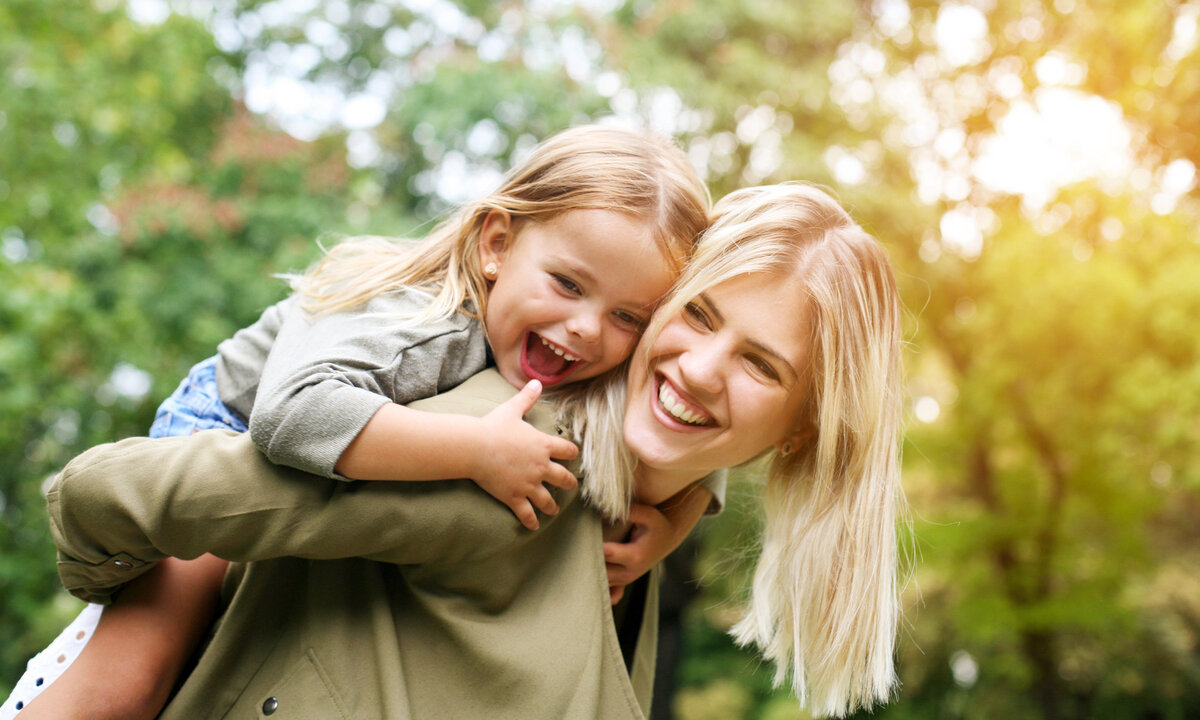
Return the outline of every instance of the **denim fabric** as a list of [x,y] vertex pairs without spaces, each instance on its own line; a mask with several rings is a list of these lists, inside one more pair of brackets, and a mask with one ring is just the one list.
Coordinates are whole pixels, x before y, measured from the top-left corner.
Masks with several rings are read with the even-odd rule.
[[215,372],[217,357],[213,356],[195,365],[173,393],[159,407],[149,433],[150,437],[184,436],[206,429],[228,429],[244,433],[249,429],[245,421],[226,406],[220,399]]

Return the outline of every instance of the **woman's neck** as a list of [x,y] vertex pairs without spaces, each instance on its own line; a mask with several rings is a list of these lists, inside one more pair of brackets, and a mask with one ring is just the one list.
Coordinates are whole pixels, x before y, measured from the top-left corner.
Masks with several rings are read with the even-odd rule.
[[643,504],[657,505],[670,498],[689,485],[704,477],[707,473],[701,470],[665,470],[653,468],[639,462],[636,466],[634,472],[635,483],[634,488],[635,501]]

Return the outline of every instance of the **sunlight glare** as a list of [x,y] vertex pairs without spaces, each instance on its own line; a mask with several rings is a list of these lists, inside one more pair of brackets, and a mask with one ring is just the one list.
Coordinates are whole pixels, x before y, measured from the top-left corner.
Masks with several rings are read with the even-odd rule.
[[1133,167],[1130,150],[1131,134],[1118,105],[1099,97],[1064,88],[1042,88],[1034,91],[1033,102],[1017,100],[997,124],[997,133],[983,140],[981,153],[973,165],[973,173],[979,181],[995,190],[1023,196],[1026,205],[1034,209],[1042,207],[1052,199],[1058,188],[1087,179],[1114,180],[1127,176]]

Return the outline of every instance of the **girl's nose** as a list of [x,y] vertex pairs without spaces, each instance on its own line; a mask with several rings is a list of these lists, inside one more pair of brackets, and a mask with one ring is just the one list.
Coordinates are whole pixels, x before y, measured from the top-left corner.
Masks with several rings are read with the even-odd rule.
[[565,324],[568,332],[586,343],[594,343],[599,339],[602,321],[598,313],[591,311],[580,311],[571,316]]

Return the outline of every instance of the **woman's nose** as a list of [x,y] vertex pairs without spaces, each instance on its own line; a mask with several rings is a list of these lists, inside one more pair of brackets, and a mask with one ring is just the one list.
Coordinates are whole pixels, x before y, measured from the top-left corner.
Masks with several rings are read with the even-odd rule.
[[712,342],[702,342],[693,345],[679,355],[678,363],[683,381],[692,387],[711,393],[716,393],[721,389],[723,380],[722,370],[723,360],[723,354],[719,346]]

